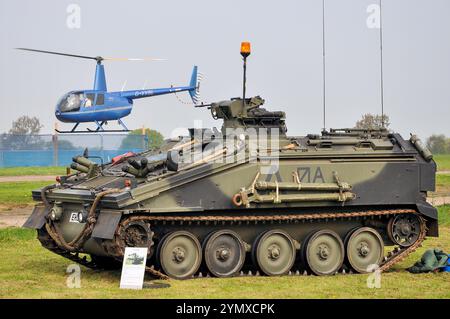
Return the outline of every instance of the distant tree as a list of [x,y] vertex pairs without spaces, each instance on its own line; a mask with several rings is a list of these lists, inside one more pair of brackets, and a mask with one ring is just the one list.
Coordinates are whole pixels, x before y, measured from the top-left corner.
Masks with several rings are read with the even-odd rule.
[[[72,150],[79,149],[79,147],[74,146],[72,142],[67,140],[62,140],[58,139],[57,142],[57,148],[60,150]],[[45,149],[50,150],[54,148],[55,144],[53,140],[52,141],[48,141],[46,142],[42,145],[42,149]]]
[[17,120],[13,121],[12,126],[13,127],[9,130],[9,134],[18,135],[35,135],[39,134],[41,129],[43,126],[40,122],[40,120],[36,117],[21,116]]
[[382,128],[382,118],[384,118],[384,128],[388,128],[390,124],[389,116],[387,115],[382,116],[377,114],[373,114],[367,113],[368,114],[364,114],[360,120],[356,122],[355,128],[360,129],[377,129]]
[[8,132],[8,134],[2,134],[2,147],[10,149],[20,150],[37,149],[44,147],[45,143],[38,134],[43,126],[38,118],[34,117],[22,116],[15,120],[12,124],[12,128]]
[[61,150],[70,150],[77,149],[77,147],[75,147],[71,141],[65,140],[58,140],[58,148]]
[[[144,138],[142,133],[142,129],[137,129],[130,132],[128,136],[124,138],[121,144],[120,149],[124,150],[135,149],[141,149],[146,146]],[[152,149],[157,148],[161,146],[164,140],[163,135],[159,132],[155,130],[149,129],[145,129],[145,134],[147,138],[148,142],[147,148]]]
[[426,144],[432,153],[439,154],[445,154],[450,153],[450,138],[448,138],[444,135],[442,134],[438,135],[434,134],[427,139]]

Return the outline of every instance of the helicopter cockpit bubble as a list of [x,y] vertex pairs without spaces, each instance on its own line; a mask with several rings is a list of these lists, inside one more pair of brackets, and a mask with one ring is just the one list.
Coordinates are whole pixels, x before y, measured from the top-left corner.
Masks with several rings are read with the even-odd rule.
[[63,113],[68,112],[78,111],[84,99],[83,93],[79,92],[69,92],[61,98],[59,103],[58,104],[57,109],[61,112]]

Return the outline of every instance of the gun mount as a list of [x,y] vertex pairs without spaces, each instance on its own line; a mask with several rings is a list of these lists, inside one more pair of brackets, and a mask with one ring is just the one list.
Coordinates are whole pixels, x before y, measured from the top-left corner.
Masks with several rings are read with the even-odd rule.
[[263,128],[270,129],[277,128],[279,129],[279,133],[284,135],[287,131],[285,123],[285,112],[279,111],[269,111],[261,107],[265,101],[259,96],[245,99],[235,98],[229,100],[212,103],[210,108],[213,119],[223,119],[222,131],[224,135],[227,128],[245,128]]

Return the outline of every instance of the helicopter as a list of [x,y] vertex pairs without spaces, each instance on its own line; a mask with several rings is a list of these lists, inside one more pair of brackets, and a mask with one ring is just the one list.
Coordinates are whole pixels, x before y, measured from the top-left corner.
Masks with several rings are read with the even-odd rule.
[[[199,92],[200,76],[197,65],[193,67],[191,77],[188,85],[175,87],[134,90],[120,91],[111,92],[107,91],[105,71],[102,61],[143,61],[147,60],[156,61],[160,61],[164,59],[138,58],[109,58],[98,56],[88,56],[24,48],[15,48],[21,50],[65,56],[78,58],[96,60],[96,67],[93,90],[74,90],[67,93],[62,96],[57,103],[55,111],[55,115],[58,120],[65,123],[75,123],[74,127],[69,131],[62,131],[55,129],[59,133],[75,133],[98,132],[125,132],[129,131],[122,119],[131,113],[133,105],[133,100],[148,97],[169,94],[175,94],[179,92],[187,91],[195,105],[199,100]],[[105,130],[103,126],[113,120],[117,120],[123,129],[119,130]],[[97,128],[84,131],[76,130],[80,123],[95,123]]]

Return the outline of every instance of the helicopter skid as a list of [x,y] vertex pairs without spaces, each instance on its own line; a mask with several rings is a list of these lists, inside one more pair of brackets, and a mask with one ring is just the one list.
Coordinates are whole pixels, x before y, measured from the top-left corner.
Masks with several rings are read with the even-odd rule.
[[89,128],[86,130],[68,131],[54,130],[58,133],[64,134],[75,133],[75,134],[82,133],[107,133],[116,132],[114,133],[121,132],[128,132],[131,130],[119,130],[121,129],[115,130],[104,130],[98,131],[94,129],[89,129]]
[[100,122],[96,121],[95,122],[98,128],[94,129],[87,128],[87,130],[76,130],[78,126],[81,123],[76,123],[72,130],[68,131],[61,131],[56,129],[55,131],[58,133],[66,133],[64,134],[71,133],[96,133],[103,132],[101,133],[116,132],[128,132],[130,131],[125,125],[122,120],[119,119],[118,122],[123,128],[124,129],[106,130],[102,126],[108,123],[105,121]]
[[111,132],[127,132],[131,131],[129,130],[121,119],[118,119],[118,124],[120,124],[123,128],[124,129],[108,130],[103,129],[103,125],[107,124],[107,121],[103,121],[99,122],[100,121],[95,121],[93,122],[97,125],[97,129],[93,129],[87,128],[86,132],[85,130],[82,131],[76,130],[78,126],[81,123],[76,123],[72,130],[68,131],[61,131],[56,129],[54,130],[58,133],[96,133],[100,132],[104,133]]
[[98,132],[128,132],[131,130],[126,129],[125,131],[125,129],[109,130],[99,130],[87,128],[87,131],[83,131],[86,132],[95,132],[93,133]]

